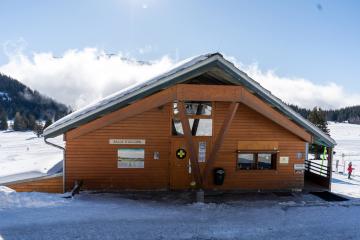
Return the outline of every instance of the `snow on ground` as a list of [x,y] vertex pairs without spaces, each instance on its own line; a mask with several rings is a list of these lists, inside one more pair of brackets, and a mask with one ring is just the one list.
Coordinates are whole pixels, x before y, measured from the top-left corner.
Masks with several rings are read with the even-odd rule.
[[[360,187],[359,170],[356,159],[352,155],[352,160],[357,169],[354,178],[350,180],[340,173],[333,173],[332,191],[353,197],[350,201],[335,203],[328,203],[312,195],[299,193],[292,197],[279,197],[269,200],[261,194],[256,198],[246,200],[226,201],[221,203],[193,204],[181,202],[176,198],[169,199],[149,198],[145,200],[141,197],[133,200],[121,194],[92,194],[88,192],[84,192],[72,199],[65,199],[62,194],[28,193],[18,193],[6,187],[0,187],[0,240],[25,239],[168,239],[307,239],[360,239],[360,231],[355,230],[359,227],[360,203]],[[61,151],[45,144],[32,133],[0,132],[0,180],[10,175],[17,174],[23,176],[32,172],[39,174],[44,174],[63,157]],[[332,136],[339,144],[336,148],[337,156],[342,153],[355,155],[360,148],[360,138],[358,134],[358,125],[344,124],[330,124]],[[62,143],[61,138],[56,140],[58,144]]]
[[[51,168],[63,159],[62,151],[52,146],[45,144],[43,137],[39,138],[31,131],[26,132],[4,131],[0,131],[0,183],[41,176],[46,175]],[[58,137],[50,140],[50,141],[63,146],[62,136]]]
[[[360,198],[360,125],[344,123],[337,123],[329,122],[329,126],[331,137],[335,139],[337,143],[337,145],[334,150],[336,153],[334,154],[333,169],[334,171],[332,177],[332,191],[340,194],[356,198]],[[347,166],[350,161],[353,163],[353,168],[355,168],[352,179],[347,179]],[[339,160],[338,171],[336,173],[336,160]],[[345,174],[343,173],[345,168]]]
[[338,145],[335,147],[335,151],[333,165],[335,171],[336,167],[336,159],[339,163],[338,171],[343,172],[345,167],[345,171],[350,160],[352,162],[355,169],[354,174],[360,176],[360,125],[355,124],[341,123],[337,123],[329,122],[329,127],[331,135],[337,142]]
[[333,173],[332,183],[331,190],[332,192],[340,194],[346,196],[360,199],[360,179],[357,175],[353,177],[349,180],[346,175],[341,174],[337,173]]
[[27,193],[19,193],[9,188],[4,186],[0,186],[0,214],[3,209],[22,208],[26,208],[43,207],[54,206],[62,204],[66,202],[64,198],[59,198],[60,194],[51,194],[31,192]]
[[331,137],[335,139],[338,145],[336,147],[336,154],[333,156],[340,159],[342,153],[348,154],[352,154],[357,155],[357,160],[360,160],[360,125],[355,124],[343,123],[338,123],[330,122],[329,121],[328,126],[330,130]]
[[[120,194],[93,194],[85,192],[73,199],[63,199],[61,195],[33,193],[19,193],[0,190],[0,195],[12,195],[14,199],[25,199],[31,196],[31,200],[24,201],[22,206],[17,202],[4,204],[0,199],[0,239],[10,240],[15,239],[127,239],[255,239],[327,239],[360,239],[360,232],[356,230],[358,226],[358,217],[360,213],[360,202],[353,201],[331,204],[324,202],[319,199],[306,202],[300,200],[272,201],[241,201],[216,204],[212,203],[204,204],[180,204],[176,201],[146,200],[133,200],[126,198]],[[35,202],[29,205],[31,201]]]

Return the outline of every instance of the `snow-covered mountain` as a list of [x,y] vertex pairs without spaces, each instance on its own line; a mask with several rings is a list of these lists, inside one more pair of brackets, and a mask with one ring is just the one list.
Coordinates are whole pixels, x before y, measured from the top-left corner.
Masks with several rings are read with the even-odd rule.
[[29,117],[31,115],[36,119],[57,119],[69,113],[69,108],[63,104],[60,103],[38,92],[31,89],[27,86],[12,78],[7,76],[0,73],[0,112],[5,111],[8,118],[12,120],[17,112],[18,112],[25,116]]

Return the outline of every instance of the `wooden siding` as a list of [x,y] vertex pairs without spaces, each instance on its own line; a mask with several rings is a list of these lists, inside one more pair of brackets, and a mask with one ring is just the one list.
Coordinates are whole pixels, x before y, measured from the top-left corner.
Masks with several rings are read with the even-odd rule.
[[[66,187],[68,191],[73,185],[75,180],[84,180],[84,189],[168,189],[170,180],[170,169],[169,171],[171,148],[171,108],[173,104],[169,103],[160,108],[156,107],[146,111],[121,120],[74,138],[66,138],[65,165]],[[208,188],[229,189],[286,189],[303,188],[304,178],[303,174],[295,174],[293,165],[297,163],[304,163],[304,158],[296,159],[297,152],[305,153],[305,141],[288,130],[254,110],[244,104],[240,104],[213,165],[215,167],[222,167],[227,171],[224,186],[213,186],[210,180]],[[237,170],[236,165],[238,141],[278,141],[279,156],[287,156],[291,159],[287,165],[281,165],[277,162],[276,170]],[[117,169],[117,149],[122,147],[127,148],[145,148],[145,169]],[[225,102],[214,102],[213,113],[213,136],[210,140],[212,147],[231,103]],[[146,139],[146,145],[109,145],[109,139]],[[152,156],[155,151],[160,153],[160,160],[154,160]],[[261,108],[271,108],[264,103]],[[77,129],[67,132],[70,136]]]
[[214,101],[239,102],[244,103],[254,110],[258,112],[282,126],[286,129],[308,142],[312,142],[311,135],[302,128],[274,109],[257,97],[241,86],[225,86],[203,85],[179,84],[172,87],[135,102],[117,111],[105,115],[95,120],[81,126],[67,133],[67,139],[73,139],[96,130],[144,112],[153,108],[161,106],[174,101],[175,100]]
[[[297,163],[304,163],[304,157],[301,159],[296,159],[296,152],[305,153],[305,142],[279,125],[259,114],[243,104],[241,104],[226,136],[223,143],[215,163],[213,167],[223,167],[226,172],[225,184],[217,188],[222,189],[283,189],[302,188],[304,183],[304,178],[303,174],[294,174],[293,164]],[[284,165],[277,162],[276,170],[240,170],[236,168],[236,152],[238,145],[238,141],[277,141],[279,149],[279,156],[289,156],[290,159],[289,164]],[[220,129],[223,120],[227,112],[229,103],[216,102],[215,106],[214,123],[214,132],[216,136]]]
[[[170,103],[161,108],[155,108],[145,112],[126,119],[81,136],[75,139],[67,139],[65,152],[66,162],[65,166],[66,176],[66,189],[68,190],[73,186],[75,179],[84,180],[84,189],[110,189],[114,188],[121,189],[167,189],[169,182],[169,174],[170,130]],[[117,167],[117,150],[120,148],[145,148],[145,156],[144,169],[126,169]],[[109,144],[109,139],[146,139],[146,145],[113,145]],[[160,160],[154,160],[152,154],[156,151],[160,153]]]
[[55,177],[50,177],[33,179],[26,181],[25,180],[20,182],[6,184],[6,186],[15,190],[18,192],[38,192],[59,193],[63,193],[63,177],[61,176],[57,176]]

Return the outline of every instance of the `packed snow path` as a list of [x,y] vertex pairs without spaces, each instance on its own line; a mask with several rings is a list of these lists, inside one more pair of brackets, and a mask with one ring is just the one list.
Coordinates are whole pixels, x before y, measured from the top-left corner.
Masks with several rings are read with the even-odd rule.
[[360,239],[359,223],[360,203],[355,201],[331,204],[321,201],[310,204],[305,204],[288,201],[283,202],[265,201],[249,201],[231,202],[224,204],[187,204],[171,201],[134,200],[124,198],[116,194],[83,194],[74,199],[65,199],[58,195],[34,193],[7,193],[3,191],[2,195],[11,200],[6,203],[0,201],[0,239],[97,239],[219,239],[327,239]]

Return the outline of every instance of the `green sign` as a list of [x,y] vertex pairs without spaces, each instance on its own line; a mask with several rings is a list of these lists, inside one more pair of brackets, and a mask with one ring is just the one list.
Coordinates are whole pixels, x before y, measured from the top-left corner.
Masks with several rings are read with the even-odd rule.
[[176,157],[180,159],[184,159],[185,158],[187,154],[186,150],[185,150],[181,148],[179,149],[177,149],[176,153]]

